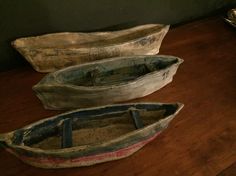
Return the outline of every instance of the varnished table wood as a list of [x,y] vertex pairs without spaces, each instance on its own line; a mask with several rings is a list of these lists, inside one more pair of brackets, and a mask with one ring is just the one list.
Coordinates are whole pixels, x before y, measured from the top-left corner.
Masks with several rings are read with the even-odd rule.
[[[172,83],[149,96],[134,101],[184,102],[185,106],[178,116],[173,120],[168,129],[155,140],[146,146],[140,151],[128,158],[97,165],[90,167],[53,170],[48,170],[36,168],[26,165],[16,158],[3,150],[0,150],[0,172],[2,176],[9,175],[36,175],[45,176],[55,174],[58,176],[99,175],[120,175],[124,176],[129,175],[157,175],[161,176],[178,175],[192,175],[197,176],[204,175],[208,176],[215,175],[220,175],[234,171],[236,158],[236,48],[236,30],[225,24],[220,17],[211,17],[184,25],[171,29],[164,40],[161,50],[161,54],[176,55],[186,60],[180,67]],[[36,73],[29,65],[23,68],[0,73],[0,132],[5,132],[19,128],[25,125],[43,118],[59,113],[59,111],[54,111],[44,110],[40,102],[36,97],[31,89],[45,74]]]

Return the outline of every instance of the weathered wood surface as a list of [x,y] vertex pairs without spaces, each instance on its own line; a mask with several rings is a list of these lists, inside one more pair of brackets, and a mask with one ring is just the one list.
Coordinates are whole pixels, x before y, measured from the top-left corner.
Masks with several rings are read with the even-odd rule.
[[46,75],[40,82],[33,87],[34,90],[46,109],[52,109],[56,110],[63,109],[74,109],[84,107],[89,107],[103,105],[113,104],[118,102],[122,102],[146,96],[158,90],[171,82],[179,66],[183,61],[182,59],[172,56],[158,55],[156,56],[129,56],[105,59],[91,63],[69,67]]
[[163,39],[168,31],[169,27],[168,25],[154,24],[147,24],[123,30],[111,32],[76,33],[68,33],[70,32],[49,34],[33,37],[21,38],[12,42],[13,47],[17,49],[27,60],[33,67],[36,71],[43,72],[51,72],[61,68],[88,62],[101,59],[119,56],[140,55],[153,55],[158,53]]
[[[136,152],[148,143],[154,140],[161,132],[167,128],[169,124],[183,107],[181,103],[168,104],[154,103],[129,103],[131,104],[112,105],[86,109],[81,109],[72,111],[39,121],[8,133],[0,134],[0,145],[4,146],[6,150],[15,155],[24,162],[37,167],[46,168],[63,168],[88,166],[109,161],[121,159],[129,156]],[[138,127],[132,120],[133,118],[142,120],[144,126]],[[136,112],[135,115],[131,112]]]
[[[125,176],[136,175],[143,176],[150,175],[167,176],[174,175],[215,176],[230,167],[232,171],[235,165],[232,165],[236,160],[235,150],[236,146],[236,134],[235,130],[236,126],[235,118],[236,110],[236,93],[235,89],[236,85],[236,72],[235,68],[236,62],[236,52],[235,48],[236,44],[236,34],[235,29],[224,22],[221,17],[214,17],[188,24],[171,29],[163,42],[160,53],[179,56],[185,60],[184,64],[180,68],[172,83],[168,85],[164,88],[148,96],[136,101],[147,101],[170,102],[180,101],[184,103],[185,105],[180,114],[171,123],[164,133],[160,135],[158,140],[155,140],[137,153],[125,159],[105,163],[89,167],[69,169],[51,170],[47,170],[39,169],[26,165],[4,150],[0,150],[0,173],[4,176],[16,175],[20,176],[31,175],[49,176],[53,175],[62,176],[76,176],[84,175],[88,176],[97,175]],[[0,90],[1,97],[0,102],[0,133],[16,129],[45,117],[54,115],[59,113],[59,111],[50,111],[44,109],[32,90],[32,86],[36,84],[44,75],[36,72],[29,66],[16,70],[0,73],[0,79],[1,83]]]

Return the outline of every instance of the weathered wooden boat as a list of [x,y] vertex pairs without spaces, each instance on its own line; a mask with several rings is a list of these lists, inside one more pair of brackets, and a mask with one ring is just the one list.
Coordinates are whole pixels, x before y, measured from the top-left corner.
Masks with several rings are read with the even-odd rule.
[[13,47],[15,48],[26,58],[36,71],[43,72],[51,72],[62,68],[105,58],[134,55],[153,55],[158,53],[161,44],[164,37],[168,31],[170,25],[152,24],[145,25],[139,26],[128,29],[112,32],[104,32],[82,33],[71,33],[67,32],[63,33],[57,33],[38,36],[34,37],[21,38],[12,42]]
[[168,125],[184,105],[177,103],[171,104],[149,103],[139,103],[135,104],[127,104],[113,105],[93,108],[83,109],[73,111],[39,121],[17,130],[4,134],[0,134],[0,144],[4,147],[11,153],[15,155],[24,162],[34,166],[45,168],[61,168],[87,166],[108,161],[120,159],[129,156],[157,137]]
[[184,60],[173,56],[156,55],[158,56],[131,56],[106,59],[85,64],[68,67],[45,76],[38,84],[33,87],[34,90],[46,109],[74,109],[84,107],[88,107],[111,104],[121,102],[145,96],[154,92],[172,81],[172,77],[176,72],[179,65]]

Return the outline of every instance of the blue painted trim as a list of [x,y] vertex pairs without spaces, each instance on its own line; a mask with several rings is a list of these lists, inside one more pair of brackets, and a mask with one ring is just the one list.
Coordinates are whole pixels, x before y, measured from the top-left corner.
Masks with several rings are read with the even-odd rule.
[[71,119],[65,119],[62,124],[62,138],[61,136],[62,141],[61,145],[63,145],[60,147],[64,148],[68,148],[73,146],[72,135],[72,123]]

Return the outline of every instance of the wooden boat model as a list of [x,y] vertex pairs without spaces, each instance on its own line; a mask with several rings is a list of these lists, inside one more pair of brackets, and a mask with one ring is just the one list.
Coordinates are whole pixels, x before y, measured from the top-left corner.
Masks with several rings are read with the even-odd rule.
[[232,26],[236,28],[236,8],[232,9],[227,12],[227,17],[224,18],[225,21]]
[[169,27],[168,25],[154,24],[148,24],[113,32],[103,32],[81,33],[74,33],[70,32],[49,34],[33,37],[21,38],[12,42],[13,47],[21,53],[33,67],[37,72],[51,72],[62,68],[105,58],[134,55],[153,55],[158,53],[161,44],[164,37],[168,31]]
[[82,109],[73,111],[39,121],[17,130],[4,134],[0,134],[0,144],[10,152],[19,158],[24,162],[37,167],[48,168],[61,168],[86,166],[113,160],[121,159],[130,155],[137,151],[149,142],[153,140],[167,127],[170,122],[180,110],[184,106],[180,103],[170,104],[148,103],[138,103],[136,104],[125,104],[106,106],[86,109]]
[[85,64],[68,67],[45,76],[38,84],[33,87],[34,90],[46,109],[75,109],[77,108],[111,104],[125,101],[145,96],[156,91],[172,81],[173,76],[176,72],[178,67],[183,61],[182,59],[172,56],[156,55],[158,56],[131,56],[106,59]]

